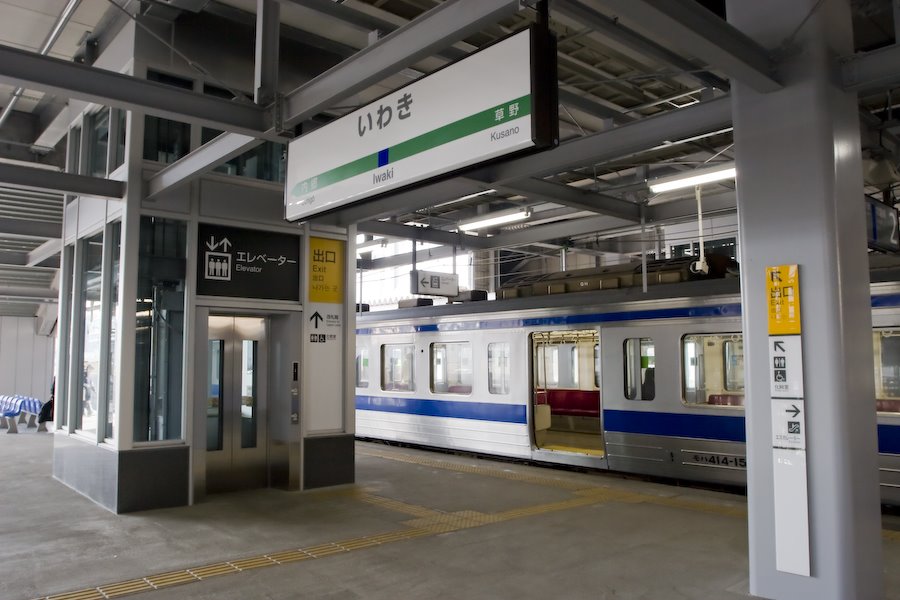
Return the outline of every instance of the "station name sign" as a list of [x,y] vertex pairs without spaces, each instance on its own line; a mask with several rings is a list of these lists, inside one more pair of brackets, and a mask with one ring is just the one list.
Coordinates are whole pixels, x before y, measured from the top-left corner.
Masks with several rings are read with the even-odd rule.
[[285,219],[303,220],[359,201],[513,154],[546,148],[558,142],[555,42],[545,30],[533,27],[510,36],[414,82],[289,143],[287,177],[285,187]]

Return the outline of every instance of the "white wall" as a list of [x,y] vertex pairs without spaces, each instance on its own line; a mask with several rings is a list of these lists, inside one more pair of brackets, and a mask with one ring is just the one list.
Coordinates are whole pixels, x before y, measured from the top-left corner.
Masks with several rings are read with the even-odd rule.
[[50,387],[54,369],[54,350],[55,336],[41,336],[36,334],[36,319],[32,317],[15,317],[5,316],[0,318],[0,395],[11,395],[16,394],[33,397],[45,402],[49,397]]

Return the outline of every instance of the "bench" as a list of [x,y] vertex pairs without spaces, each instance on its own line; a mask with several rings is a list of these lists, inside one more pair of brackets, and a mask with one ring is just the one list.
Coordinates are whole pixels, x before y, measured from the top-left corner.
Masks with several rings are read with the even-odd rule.
[[42,406],[42,402],[35,398],[17,395],[2,395],[0,398],[0,429],[4,428],[8,429],[7,433],[18,433],[16,418],[20,424],[27,422],[27,427],[32,428],[37,427],[39,432],[43,432],[47,431],[46,426],[43,422],[38,426],[35,421],[40,412]]

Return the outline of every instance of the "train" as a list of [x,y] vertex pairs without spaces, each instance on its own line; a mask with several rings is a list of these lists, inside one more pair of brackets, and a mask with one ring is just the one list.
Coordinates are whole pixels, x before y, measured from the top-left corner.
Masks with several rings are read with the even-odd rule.
[[[728,486],[746,486],[743,347],[739,280],[728,262],[716,278],[694,278],[686,261],[659,261],[644,267],[609,268],[557,274],[500,289],[495,300],[408,308],[357,314],[356,361],[356,437],[508,458]],[[900,505],[900,288],[895,269],[872,283],[875,381],[881,491],[884,504]]]

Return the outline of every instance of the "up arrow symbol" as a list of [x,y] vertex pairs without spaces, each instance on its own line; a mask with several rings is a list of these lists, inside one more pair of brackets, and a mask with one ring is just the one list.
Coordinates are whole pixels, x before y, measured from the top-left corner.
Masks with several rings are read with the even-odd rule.
[[318,329],[320,321],[324,320],[324,319],[318,311],[315,311],[309,320],[313,322],[316,329]]

